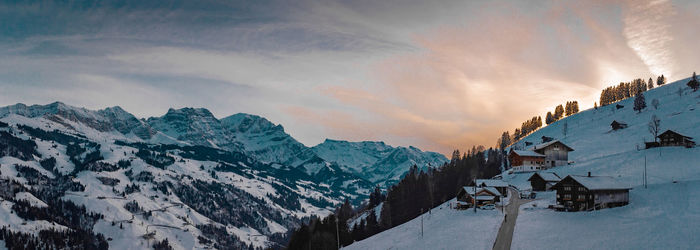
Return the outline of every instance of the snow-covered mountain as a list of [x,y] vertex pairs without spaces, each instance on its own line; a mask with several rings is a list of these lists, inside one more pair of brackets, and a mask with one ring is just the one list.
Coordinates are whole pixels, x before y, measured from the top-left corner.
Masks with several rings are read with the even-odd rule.
[[403,174],[407,172],[411,166],[416,165],[424,169],[430,166],[434,167],[438,167],[448,161],[442,154],[431,152],[424,152],[417,148],[413,147],[393,147],[381,142],[366,141],[362,142],[352,142],[328,139],[311,149],[320,157],[328,161],[337,163],[343,169],[375,183],[379,183],[385,186],[392,184],[399,181]]
[[[577,175],[612,176],[618,182],[630,187],[630,205],[587,212],[559,212],[546,208],[556,202],[556,194],[552,192],[538,192],[536,201],[521,205],[515,226],[512,242],[512,249],[694,249],[700,242],[695,236],[700,232],[700,212],[694,208],[700,206],[700,147],[661,147],[645,149],[645,142],[653,141],[654,137],[649,130],[649,123],[654,115],[661,120],[660,133],[669,129],[693,138],[697,143],[700,138],[700,91],[694,91],[686,86],[688,78],[644,91],[647,107],[640,112],[633,110],[635,97],[595,109],[589,109],[562,119],[530,134],[514,144],[514,148],[527,149],[525,142],[540,143],[542,135],[557,139],[576,150],[569,153],[570,165],[556,167],[542,171],[555,173],[560,176]],[[347,249],[384,249],[398,246],[403,249],[423,249],[430,247],[457,249],[492,249],[501,218],[493,219],[493,211],[476,213],[462,210],[451,210],[445,204],[438,208],[446,211],[435,211],[351,245]],[[523,190],[532,188],[528,179],[533,173],[514,173],[508,170],[499,176],[511,185]],[[612,131],[611,124],[614,120],[628,124],[627,128]],[[648,187],[643,186],[646,171]],[[654,100],[658,101],[658,107],[653,106]],[[421,237],[421,224],[425,235]]]
[[[103,243],[124,248],[141,248],[154,239],[160,241],[168,239],[171,246],[185,249],[217,246],[252,247],[277,247],[284,243],[287,230],[297,227],[306,217],[324,215],[346,198],[357,204],[366,198],[371,188],[382,179],[371,183],[352,169],[369,169],[336,160],[337,155],[325,151],[327,159],[322,158],[312,149],[300,143],[284,131],[283,127],[256,115],[238,114],[219,120],[208,110],[199,108],[170,109],[164,116],[139,119],[117,106],[95,111],[55,102],[47,105],[14,105],[0,108],[0,196],[4,199],[0,207],[0,226],[19,228],[16,232],[36,233],[40,230],[80,229],[91,234],[92,238],[83,238],[97,245]],[[385,154],[378,155],[373,165],[392,175],[400,176],[406,157],[391,162],[393,152],[407,149],[384,146]],[[68,215],[79,217],[80,224],[62,222]],[[428,154],[414,148],[410,148],[414,154]],[[29,213],[15,213],[18,209]],[[379,165],[384,160],[388,166]]]

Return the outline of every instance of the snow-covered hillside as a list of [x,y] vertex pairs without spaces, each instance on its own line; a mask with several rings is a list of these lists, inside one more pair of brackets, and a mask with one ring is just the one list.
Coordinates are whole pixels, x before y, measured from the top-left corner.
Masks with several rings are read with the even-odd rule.
[[[322,159],[312,150],[285,133],[281,125],[276,125],[259,116],[239,114],[219,120],[206,109],[171,109],[163,116],[140,120],[118,107],[94,111],[57,102],[47,105],[14,105],[0,108],[0,196],[3,202],[7,226],[35,235],[40,230],[72,228],[95,233],[94,244],[102,243],[97,236],[103,235],[110,245],[122,248],[141,248],[168,238],[170,246],[186,249],[228,245],[235,247],[275,247],[285,243],[285,234],[310,216],[323,216],[346,198],[357,204],[365,198],[374,184],[346,170],[349,166]],[[82,224],[63,223],[61,218],[77,209]],[[52,213],[35,211],[20,217],[11,214],[16,210],[46,209]],[[74,204],[66,207],[63,202]]]
[[[693,249],[700,243],[695,235],[700,234],[700,214],[695,207],[700,207],[700,148],[668,147],[644,149],[644,143],[654,140],[647,126],[653,114],[661,120],[661,132],[669,129],[694,138],[700,138],[700,91],[694,92],[686,86],[688,78],[644,92],[648,107],[639,113],[633,110],[634,97],[607,106],[586,110],[563,119],[538,130],[519,141],[512,147],[526,150],[525,142],[540,143],[542,135],[560,140],[575,150],[569,153],[571,164],[546,170],[564,177],[568,175],[584,175],[611,176],[633,188],[630,192],[630,204],[626,206],[589,212],[557,212],[546,207],[556,203],[554,192],[540,192],[536,201],[521,205],[515,228],[512,244],[513,249]],[[421,240],[418,219],[352,244],[348,249],[434,249],[460,249],[491,248],[483,238],[471,239],[472,232],[486,232],[500,225],[502,219],[472,218],[468,221],[462,221],[463,217],[470,216],[463,211],[449,210],[434,212],[432,216],[444,215],[434,227],[426,226],[426,232],[433,231],[446,236],[428,236]],[[503,180],[520,189],[531,189],[528,179],[533,173],[513,173],[508,170],[500,174]],[[622,130],[612,131],[610,124],[614,120],[625,122],[630,126]],[[492,244],[497,231],[482,235]],[[648,179],[648,189],[643,186],[645,160]],[[658,109],[651,105],[654,99],[659,101]],[[474,247],[465,243],[472,241],[480,247]],[[460,233],[454,239],[449,237],[456,232]],[[625,106],[619,110],[616,104]]]
[[[454,199],[437,207],[430,212],[398,226],[366,239],[352,244],[343,249],[491,249],[493,245],[501,223],[503,216],[500,210],[480,210],[476,213],[471,211],[450,209],[449,204],[454,203]],[[423,226],[423,235],[421,238],[421,219]]]
[[[556,202],[553,192],[544,193],[537,202],[539,209],[524,204],[519,215],[513,240],[513,249],[589,249],[593,248],[622,249],[692,249],[700,243],[693,235],[700,233],[700,214],[692,208],[700,206],[700,148],[668,147],[644,149],[644,142],[654,140],[647,126],[653,114],[661,120],[661,132],[669,129],[694,138],[700,138],[700,92],[694,92],[685,85],[688,78],[650,90],[644,93],[648,107],[639,113],[633,110],[634,97],[618,102],[625,108],[617,109],[615,104],[584,111],[566,118],[539,130],[521,140],[515,147],[523,145],[525,141],[538,142],[543,135],[561,140],[576,150],[568,155],[573,164],[554,168],[546,171],[554,172],[563,177],[570,174],[612,176],[633,188],[630,192],[630,204],[622,207],[591,212],[563,213],[541,208]],[[527,180],[530,174],[504,174],[502,178],[521,188],[529,188]],[[628,124],[628,128],[612,131],[610,124],[613,120],[622,121]],[[646,158],[648,188],[642,187]],[[651,105],[654,98],[659,101],[658,110]]]

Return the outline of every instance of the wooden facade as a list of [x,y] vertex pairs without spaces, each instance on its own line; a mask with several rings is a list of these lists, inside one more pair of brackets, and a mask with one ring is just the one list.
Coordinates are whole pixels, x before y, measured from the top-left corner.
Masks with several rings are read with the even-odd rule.
[[511,150],[509,156],[509,160],[512,166],[532,165],[535,166],[543,166],[545,162],[545,156],[534,152],[526,151],[515,150]]
[[533,151],[543,155],[545,155],[545,167],[552,167],[564,165],[568,165],[568,151],[574,151],[572,148],[557,140],[556,140],[538,145],[534,147]]
[[695,146],[695,142],[693,140],[692,142],[692,137],[685,136],[676,132],[671,130],[668,130],[658,136],[660,146],[664,147],[667,146],[681,146],[690,148]]
[[614,177],[604,176],[590,176],[590,172],[588,176],[567,176],[551,188],[556,190],[557,207],[567,211],[587,211],[613,207],[623,206],[629,204],[629,188],[615,181]]

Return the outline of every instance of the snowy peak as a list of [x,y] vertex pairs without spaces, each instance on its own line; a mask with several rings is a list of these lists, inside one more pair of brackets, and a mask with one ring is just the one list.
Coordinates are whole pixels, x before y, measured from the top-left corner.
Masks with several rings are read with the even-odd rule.
[[125,111],[120,107],[117,106],[95,111],[68,105],[61,102],[55,102],[47,105],[34,105],[28,106],[21,103],[0,108],[0,117],[4,117],[10,114],[16,114],[30,118],[43,117],[60,123],[70,128],[71,126],[63,121],[64,120],[80,123],[97,130],[103,132],[117,131],[123,134],[128,134],[131,132],[142,138],[150,137],[152,131],[133,115]]
[[243,113],[238,113],[222,119],[222,123],[227,126],[229,130],[233,132],[246,133],[259,133],[272,130],[275,131],[279,130],[279,131],[284,133],[284,128],[280,125],[276,125],[264,118],[256,115],[247,114]]
[[407,172],[411,166],[416,165],[420,168],[425,170],[428,166],[437,167],[448,161],[447,158],[438,153],[430,152],[424,152],[414,147],[393,147],[382,142],[368,141],[354,142],[326,139],[324,142],[312,148],[314,152],[327,161],[337,163],[343,169],[378,184],[387,186],[399,180],[403,174]]

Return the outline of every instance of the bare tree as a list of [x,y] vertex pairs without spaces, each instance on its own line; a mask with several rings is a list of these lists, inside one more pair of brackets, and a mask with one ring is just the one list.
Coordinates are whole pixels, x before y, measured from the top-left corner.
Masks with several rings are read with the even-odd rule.
[[658,109],[659,104],[660,104],[658,99],[653,99],[652,102],[652,106],[656,109]]
[[660,121],[656,115],[654,115],[656,114],[652,115],[651,120],[648,125],[649,131],[654,137],[654,142],[656,142],[656,138],[657,138],[660,127]]

